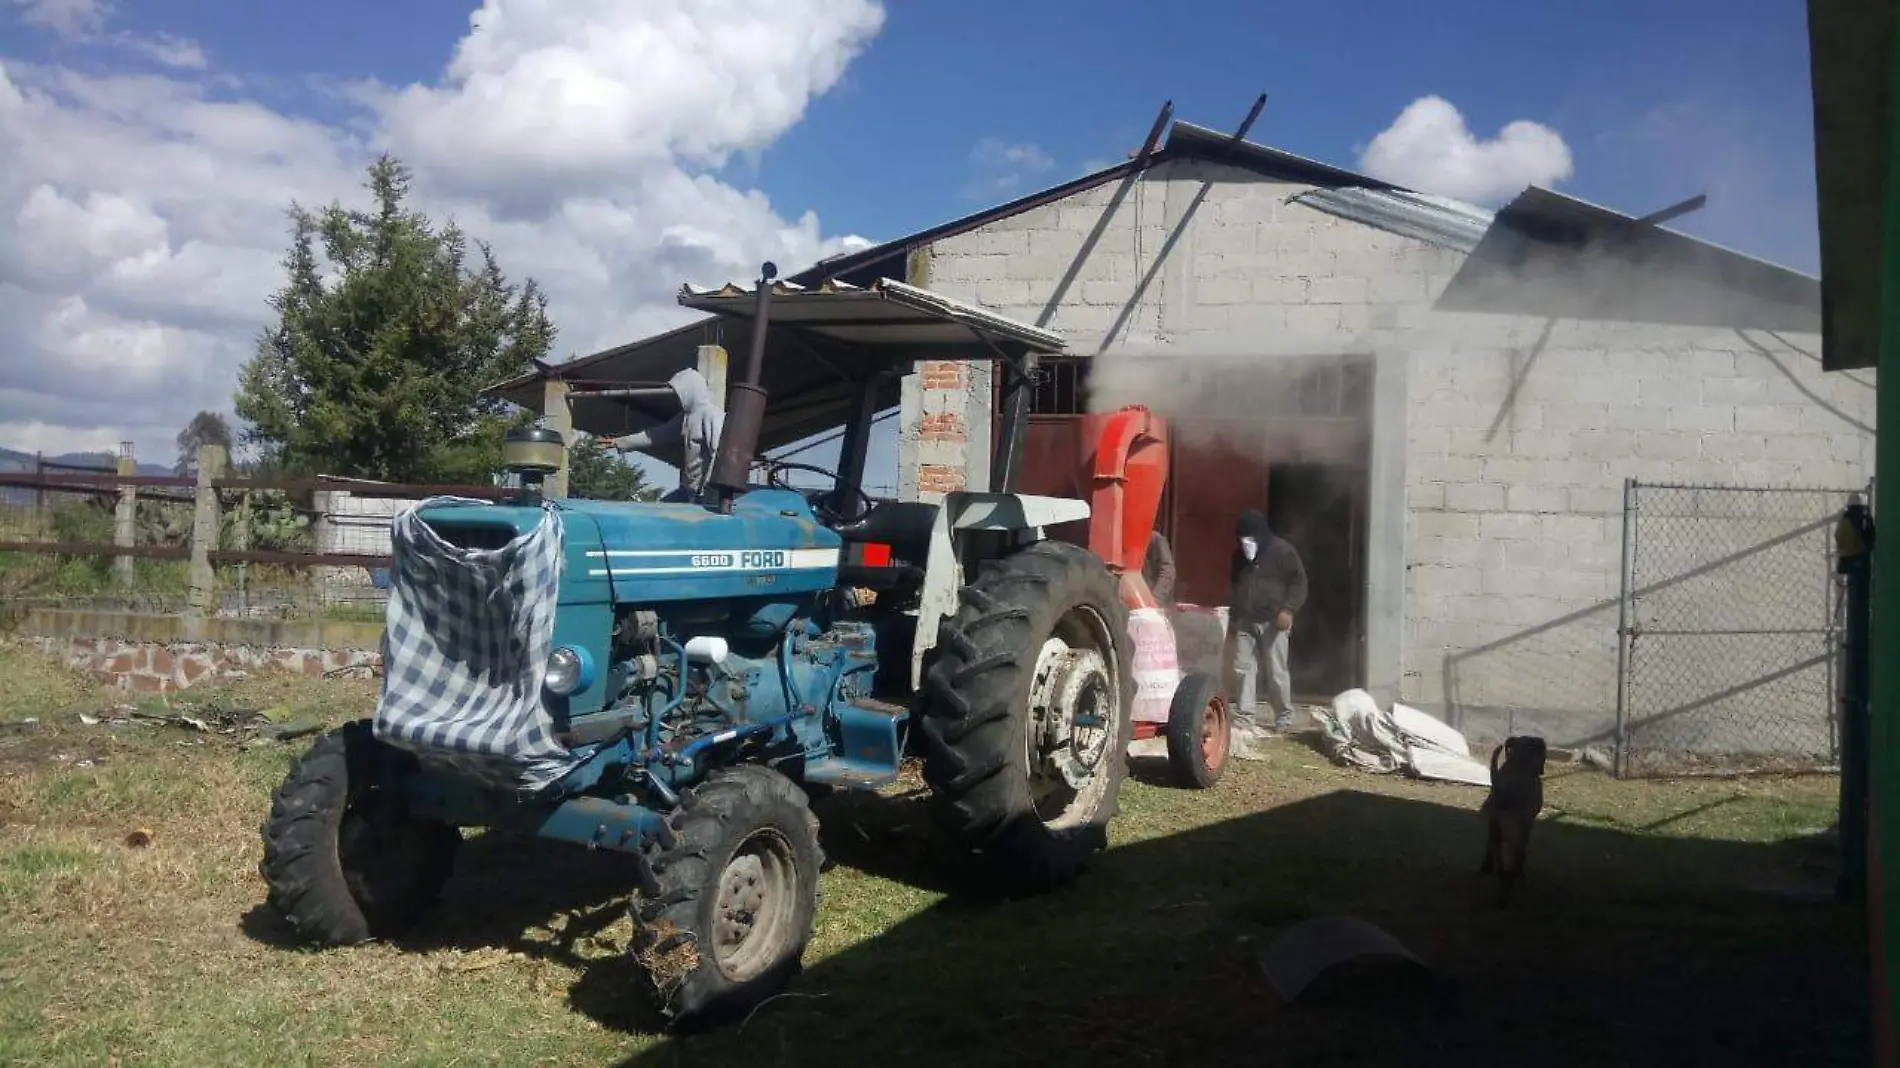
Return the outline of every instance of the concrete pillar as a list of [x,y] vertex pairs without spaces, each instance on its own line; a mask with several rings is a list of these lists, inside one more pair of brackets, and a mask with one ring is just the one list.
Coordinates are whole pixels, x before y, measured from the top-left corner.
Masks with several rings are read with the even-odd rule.
[[202,618],[216,610],[216,577],[209,555],[218,549],[220,513],[215,480],[224,477],[228,456],[226,448],[218,445],[205,445],[198,450],[197,486],[191,542],[188,599],[189,615]]
[[[121,484],[115,512],[114,545],[121,548],[132,548],[136,543],[137,487],[129,484]],[[129,554],[114,557],[113,568],[115,579],[121,586],[131,586],[135,580],[135,558]],[[137,471],[137,463],[133,455],[130,443],[124,443],[117,461],[117,474],[124,478],[134,476]]]
[[[539,413],[543,425],[559,434],[564,444],[571,448],[574,441],[572,417],[568,401],[569,386],[563,379],[549,379],[543,382],[543,394]],[[568,462],[564,451],[560,469],[545,479],[544,492],[548,498],[565,498],[568,493]]]
[[719,345],[702,345],[697,348],[697,369],[708,384],[710,394],[720,411],[725,411],[728,388],[728,354],[726,349]]

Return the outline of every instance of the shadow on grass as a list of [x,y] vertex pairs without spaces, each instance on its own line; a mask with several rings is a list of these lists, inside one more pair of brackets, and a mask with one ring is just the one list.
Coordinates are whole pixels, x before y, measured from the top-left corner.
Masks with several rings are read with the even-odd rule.
[[[1642,835],[1554,818],[1538,826],[1528,879],[1508,912],[1493,908],[1493,886],[1475,875],[1482,835],[1470,810],[1346,789],[1191,831],[1116,847],[1070,890],[1018,902],[992,899],[971,882],[977,869],[944,846],[929,821],[928,798],[838,795],[817,804],[833,862],[950,896],[945,902],[809,967],[794,988],[741,1025],[695,1038],[661,1040],[618,1068],[724,1065],[1171,1065],[1231,1064],[1690,1065],[1866,1063],[1864,936],[1852,912],[1769,890],[1798,882],[1812,844],[1760,845]],[[631,1037],[658,1031],[626,956],[588,943],[620,919],[635,875],[628,857],[485,833],[467,841],[445,900],[402,945],[413,950],[503,948],[574,967],[580,976],[567,995],[572,1009]],[[1373,921],[1399,939],[1442,977],[1422,1000],[1413,986],[1354,980],[1287,1006],[1268,983],[1257,957],[1276,932],[1307,917],[1345,914]],[[245,929],[269,945],[289,944],[281,923],[262,907],[246,918]],[[850,900],[833,895],[822,908],[850,909]]]
[[[1475,876],[1482,836],[1468,809],[1343,790],[1219,824],[1114,849],[1074,888],[1036,899],[977,906],[947,902],[808,968],[791,995],[769,1004],[741,1028],[663,1043],[629,1058],[622,1068],[731,1064],[894,1065],[1307,1064],[1606,1065],[1861,1064],[1867,1047],[1862,931],[1849,911],[1766,892],[1800,873],[1805,847],[1649,837],[1556,819],[1538,828],[1529,878],[1509,911],[1495,910],[1491,885]],[[1422,1000],[1407,987],[1366,981],[1287,1006],[1267,982],[1257,956],[1277,931],[1309,916],[1354,914],[1386,928],[1443,977]]]

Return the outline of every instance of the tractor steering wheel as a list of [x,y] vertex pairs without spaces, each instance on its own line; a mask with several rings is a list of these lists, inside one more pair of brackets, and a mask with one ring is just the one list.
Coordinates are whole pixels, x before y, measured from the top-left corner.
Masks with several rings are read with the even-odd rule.
[[[832,526],[841,525],[863,516],[875,506],[875,502],[858,486],[842,484],[837,473],[812,464],[782,460],[766,460],[768,484],[774,488],[804,494],[820,519]],[[795,486],[781,478],[782,471],[798,470],[816,474],[830,481],[834,488],[817,491]],[[859,506],[847,511],[833,504],[831,498],[841,490],[848,495],[847,502]]]

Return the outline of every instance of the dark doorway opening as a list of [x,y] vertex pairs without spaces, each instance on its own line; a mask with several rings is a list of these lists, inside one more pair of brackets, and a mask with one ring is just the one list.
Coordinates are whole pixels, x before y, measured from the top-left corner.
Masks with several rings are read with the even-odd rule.
[[1366,469],[1328,464],[1297,463],[1274,466],[1269,470],[1266,513],[1274,530],[1296,548],[1307,572],[1309,591],[1307,605],[1299,615],[1289,645],[1289,664],[1296,692],[1322,700],[1363,684],[1364,671],[1365,517]]

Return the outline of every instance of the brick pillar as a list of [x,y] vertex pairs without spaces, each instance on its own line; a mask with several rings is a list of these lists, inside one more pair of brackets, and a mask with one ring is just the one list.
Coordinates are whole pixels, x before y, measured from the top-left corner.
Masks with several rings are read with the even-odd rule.
[[923,361],[904,381],[900,405],[900,497],[935,502],[944,494],[966,488],[970,447],[968,416],[969,367],[964,363],[948,361]]

